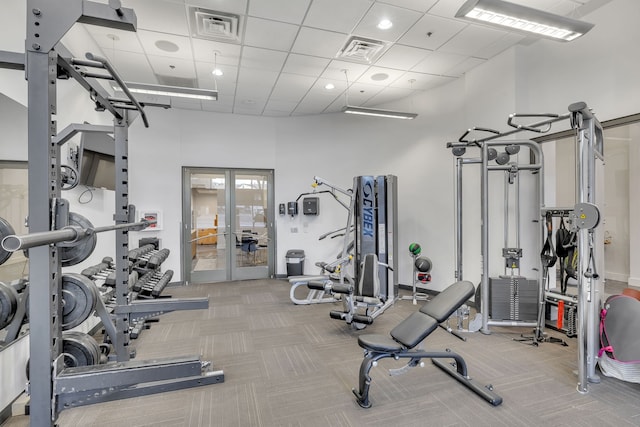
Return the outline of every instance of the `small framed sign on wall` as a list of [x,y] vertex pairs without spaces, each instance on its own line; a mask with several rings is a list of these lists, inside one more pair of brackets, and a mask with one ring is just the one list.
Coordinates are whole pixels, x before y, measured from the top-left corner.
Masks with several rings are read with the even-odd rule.
[[140,210],[140,217],[145,220],[154,222],[146,228],[141,231],[156,231],[162,229],[162,215],[161,211],[157,210]]

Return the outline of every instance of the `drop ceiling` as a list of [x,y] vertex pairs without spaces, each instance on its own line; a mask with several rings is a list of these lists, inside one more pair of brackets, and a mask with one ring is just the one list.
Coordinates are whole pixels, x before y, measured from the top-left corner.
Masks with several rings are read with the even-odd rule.
[[[122,6],[135,9],[139,29],[135,33],[81,24],[126,81],[212,89],[217,88],[219,95],[217,102],[172,98],[172,107],[226,113],[273,116],[296,116],[340,111],[348,101],[350,105],[372,107],[404,99],[454,80],[513,45],[533,41],[521,35],[459,20],[453,17],[465,0],[122,0]],[[577,16],[588,0],[511,0],[513,2],[567,16]],[[381,19],[389,19],[394,24],[387,31],[376,28]],[[215,63],[224,75],[214,78],[212,74]],[[342,52],[355,39],[356,45]],[[369,53],[369,44],[377,50]]]

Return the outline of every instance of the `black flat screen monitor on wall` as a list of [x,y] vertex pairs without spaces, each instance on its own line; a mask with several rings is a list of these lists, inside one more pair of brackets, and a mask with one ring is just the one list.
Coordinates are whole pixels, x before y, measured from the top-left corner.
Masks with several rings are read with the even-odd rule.
[[115,191],[115,153],[114,140],[112,136],[103,132],[82,132],[78,155],[80,184],[96,188],[103,188]]

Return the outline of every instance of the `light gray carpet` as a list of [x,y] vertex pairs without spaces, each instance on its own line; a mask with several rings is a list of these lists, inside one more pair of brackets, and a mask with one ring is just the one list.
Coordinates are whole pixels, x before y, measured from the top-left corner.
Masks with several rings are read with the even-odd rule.
[[[426,339],[424,348],[435,349],[451,348],[466,358],[470,376],[483,383],[491,383],[505,401],[500,407],[493,407],[428,362],[401,376],[389,377],[386,368],[402,366],[401,362],[385,359],[372,372],[371,409],[362,409],[356,404],[350,388],[357,386],[362,351],[357,344],[357,336],[366,333],[386,333],[417,307],[409,301],[399,301],[363,331],[353,330],[343,322],[329,318],[328,311],[339,308],[338,304],[294,305],[289,298],[289,283],[283,280],[259,280],[191,286],[169,290],[174,297],[210,296],[209,310],[175,312],[165,315],[133,343],[139,353],[137,359],[199,354],[225,372],[225,382],[221,384],[71,409],[62,412],[58,420],[61,426],[194,426],[506,426],[611,426],[640,425],[640,386],[602,376],[602,383],[590,385],[588,395],[576,393],[576,341],[552,330],[548,333],[567,340],[569,347],[546,343],[536,347],[512,341],[527,329],[493,328],[492,335],[468,334],[466,343],[439,328]],[[28,426],[28,417],[14,417],[6,426]]]

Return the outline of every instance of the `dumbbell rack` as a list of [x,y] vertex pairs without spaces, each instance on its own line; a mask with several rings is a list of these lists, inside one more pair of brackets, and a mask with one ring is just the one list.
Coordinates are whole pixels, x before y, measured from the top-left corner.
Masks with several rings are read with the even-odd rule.
[[401,297],[402,300],[411,300],[414,305],[417,305],[417,301],[425,301],[429,299],[428,295],[426,293],[418,292],[417,289],[417,284],[422,283],[418,278],[419,272],[416,266],[416,261],[419,255],[420,254],[411,254],[412,260],[412,266],[413,270],[412,275],[412,295],[406,295]]
[[[143,108],[131,95],[122,80],[106,60],[88,55],[89,61],[70,59],[58,42],[77,21],[129,31],[136,31],[136,16],[132,9],[122,8],[117,0],[110,1],[108,5],[86,0],[65,0],[61,3],[44,0],[26,0],[26,53],[0,52],[2,66],[18,70],[25,70],[28,88],[29,233],[60,230],[68,224],[69,205],[61,196],[62,183],[60,146],[66,142],[65,132],[58,139],[55,118],[57,107],[57,78],[62,77],[71,78],[88,91],[98,110],[108,110],[113,116],[116,162],[116,192],[114,220],[117,225],[131,222],[133,208],[128,205],[128,128],[130,124],[129,110],[136,110],[148,128],[148,123]],[[144,313],[208,307],[208,300],[160,301],[144,301],[131,303],[128,299],[128,229],[116,230],[116,305],[113,312],[115,335],[114,349],[119,363],[110,366],[65,368],[62,351],[62,304],[60,247],[54,243],[29,248],[30,274],[30,296],[29,309],[30,331],[30,422],[32,426],[54,425],[60,411],[69,407],[221,382],[225,380],[222,371],[204,373],[203,367],[208,364],[197,357],[187,357],[129,363],[129,319]],[[100,78],[95,72],[82,72],[82,68],[96,68],[109,73],[101,78],[113,79],[120,85],[128,99],[112,99],[101,86],[84,77]]]

